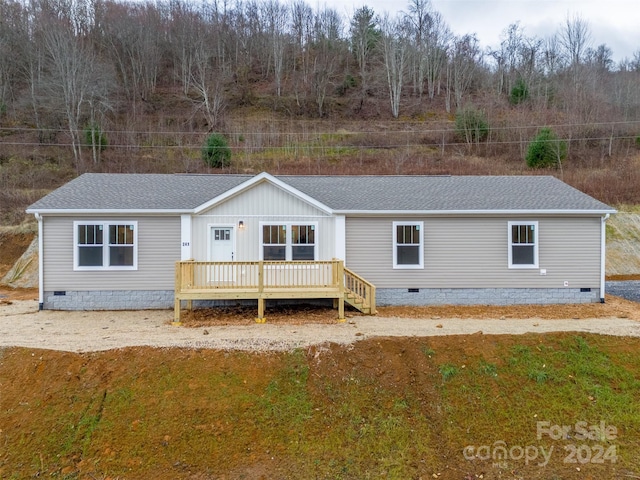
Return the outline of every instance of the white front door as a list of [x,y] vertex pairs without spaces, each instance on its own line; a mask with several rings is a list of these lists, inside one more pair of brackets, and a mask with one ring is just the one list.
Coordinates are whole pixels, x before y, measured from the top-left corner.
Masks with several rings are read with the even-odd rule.
[[[235,258],[235,240],[234,235],[235,231],[233,226],[210,226],[210,248],[209,257],[211,262],[232,262]],[[230,263],[217,264],[211,265],[207,268],[208,273],[207,276],[209,284],[220,286],[226,285],[235,281],[235,265]]]
[[235,250],[234,227],[229,227],[211,226],[211,243],[210,241],[211,248],[210,255],[211,261],[218,262],[222,262],[233,261],[235,257]]

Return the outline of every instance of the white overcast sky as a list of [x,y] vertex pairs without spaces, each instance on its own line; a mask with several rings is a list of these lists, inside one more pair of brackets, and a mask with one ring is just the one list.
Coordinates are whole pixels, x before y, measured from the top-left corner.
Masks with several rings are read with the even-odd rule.
[[[631,59],[635,51],[640,51],[640,1],[636,0],[457,0],[430,0],[434,10],[440,12],[451,29],[456,35],[476,33],[482,47],[494,47],[499,45],[501,33],[511,24],[519,21],[526,35],[545,38],[558,31],[567,18],[578,15],[587,22],[590,28],[592,48],[605,43],[611,50],[616,62],[626,57]],[[407,11],[408,1],[404,0],[325,0],[326,4],[349,16],[358,8],[365,5],[371,8],[379,15],[385,12],[394,13],[400,10]]]

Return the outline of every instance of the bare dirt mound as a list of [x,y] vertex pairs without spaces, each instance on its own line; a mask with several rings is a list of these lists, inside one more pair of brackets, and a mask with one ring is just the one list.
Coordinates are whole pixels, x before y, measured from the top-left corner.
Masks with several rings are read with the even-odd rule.
[[23,231],[19,231],[19,228],[7,227],[0,229],[0,279],[4,277],[28,248],[36,236],[33,232]]

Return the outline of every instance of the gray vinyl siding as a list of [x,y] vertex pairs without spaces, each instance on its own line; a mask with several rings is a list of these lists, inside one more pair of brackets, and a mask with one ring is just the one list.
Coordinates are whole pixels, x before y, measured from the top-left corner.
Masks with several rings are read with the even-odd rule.
[[[180,259],[180,217],[116,217],[94,216],[72,217],[54,217],[46,216],[43,223],[44,251],[44,291],[131,290],[174,290],[175,262]],[[73,271],[73,221],[105,220],[138,221],[138,270],[108,271]]]
[[[380,288],[563,288],[565,280],[571,288],[598,288],[600,283],[600,235],[601,221],[599,217],[508,217],[495,218],[482,217],[378,218],[346,218],[346,263],[348,267]],[[393,269],[393,242],[392,221],[424,221],[424,269]],[[508,221],[528,221],[538,221],[539,269],[508,269]],[[546,275],[541,275],[540,269],[546,269]]]
[[[316,242],[318,246],[318,260],[331,260],[335,255],[335,219],[316,207],[269,183],[262,183],[230,199],[193,217],[192,224],[192,255],[195,260],[204,261],[209,260],[208,241],[211,226],[221,226],[234,227],[236,236],[236,250],[234,259],[238,261],[254,261],[259,259],[260,249],[260,222],[277,223],[298,223],[302,224],[317,223]],[[241,219],[245,227],[241,230],[236,227]]]

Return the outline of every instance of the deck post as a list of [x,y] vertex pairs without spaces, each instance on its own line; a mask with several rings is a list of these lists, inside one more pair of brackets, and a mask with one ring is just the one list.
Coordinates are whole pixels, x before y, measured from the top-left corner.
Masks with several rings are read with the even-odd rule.
[[334,261],[334,269],[337,273],[337,284],[339,293],[338,302],[338,322],[345,322],[344,305],[344,294],[345,290],[344,281],[344,264],[342,260]]
[[370,288],[369,293],[369,297],[370,315],[374,315],[377,313],[376,308],[376,287],[372,285]]
[[264,261],[260,260],[258,263],[258,316],[256,319],[256,323],[266,323],[265,314],[265,299],[263,295],[264,291]]
[[180,294],[182,281],[182,269],[181,262],[176,262],[175,268],[174,293],[174,320],[171,325],[177,326],[181,326],[181,302],[179,294]]
[[[196,282],[195,275],[195,265],[193,261],[189,261],[189,262],[185,264],[186,271],[183,276],[187,278],[187,284],[192,288],[197,284],[201,282]],[[188,298],[186,307],[189,311],[193,311],[193,300]]]

